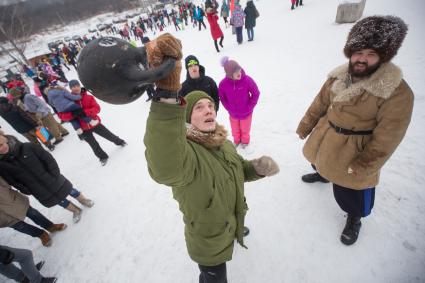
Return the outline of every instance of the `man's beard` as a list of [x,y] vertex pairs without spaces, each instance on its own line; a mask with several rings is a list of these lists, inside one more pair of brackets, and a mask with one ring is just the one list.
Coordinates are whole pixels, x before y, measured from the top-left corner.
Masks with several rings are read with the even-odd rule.
[[[358,78],[362,78],[367,77],[374,73],[381,65],[381,64],[379,61],[373,65],[370,65],[370,66],[365,62],[359,62],[359,61],[352,63],[350,60],[349,62],[349,73],[354,77]],[[365,67],[365,69],[361,71],[357,71],[354,69],[355,65],[364,65]]]

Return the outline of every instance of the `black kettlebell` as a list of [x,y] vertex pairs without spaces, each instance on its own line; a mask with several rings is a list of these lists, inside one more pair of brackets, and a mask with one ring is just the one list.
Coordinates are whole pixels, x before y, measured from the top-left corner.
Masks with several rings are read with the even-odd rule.
[[85,88],[91,91],[94,96],[106,102],[113,104],[125,104],[130,103],[137,99],[142,95],[149,85],[160,79],[165,78],[173,69],[175,65],[175,60],[171,58],[166,59],[160,67],[152,68],[148,68],[147,55],[145,47],[138,48],[133,46],[125,40],[113,37],[104,37],[93,40],[84,47],[79,54],[77,71],[80,80]]

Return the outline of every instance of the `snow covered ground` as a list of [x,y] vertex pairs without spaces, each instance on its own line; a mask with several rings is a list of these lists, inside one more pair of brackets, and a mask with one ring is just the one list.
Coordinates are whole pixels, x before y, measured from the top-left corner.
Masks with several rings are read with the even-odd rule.
[[[236,245],[233,260],[228,263],[228,280],[233,283],[291,282],[416,283],[425,282],[425,201],[424,192],[425,150],[423,146],[425,118],[424,106],[425,40],[423,36],[425,2],[414,0],[376,0],[367,2],[364,15],[398,15],[410,25],[408,35],[394,62],[402,68],[405,78],[415,93],[415,106],[411,124],[404,140],[382,171],[381,181],[376,191],[375,207],[371,215],[365,219],[356,245],[345,247],[338,239],[345,223],[344,214],[335,203],[330,184],[304,184],[300,179],[301,175],[311,171],[301,152],[303,144],[294,133],[299,121],[331,70],[346,61],[342,51],[351,24],[337,25],[334,21],[339,0],[305,0],[305,5],[291,12],[290,1],[261,0],[255,2],[260,13],[253,42],[246,42],[246,33],[244,29],[244,43],[238,47],[234,34],[221,23],[225,35],[224,48],[220,54],[216,54],[209,30],[199,31],[190,27],[176,33],[171,26],[167,29],[183,41],[184,55],[195,54],[206,68],[207,74],[218,82],[225,76],[219,61],[224,54],[238,61],[248,74],[256,80],[261,91],[260,99],[254,113],[252,132],[253,153],[243,153],[248,160],[267,153],[278,161],[281,171],[279,175],[246,185],[246,196],[250,208],[245,222],[252,232],[246,239],[248,250]],[[102,103],[101,116],[105,125],[128,142],[128,147],[121,148],[99,138],[101,145],[110,156],[109,164],[102,168],[86,143],[79,141],[73,132],[53,153],[65,175],[81,190],[96,202],[93,208],[85,209],[80,223],[73,225],[70,213],[59,207],[47,209],[31,198],[31,204],[56,222],[66,222],[69,226],[66,231],[54,235],[52,248],[41,247],[40,241],[6,228],[0,231],[0,243],[33,250],[36,260],[47,260],[42,274],[58,276],[61,283],[90,282],[154,282],[198,282],[198,267],[190,259],[186,251],[181,214],[169,188],[156,184],[149,176],[144,155],[143,137],[149,106],[143,97],[132,104],[119,106]],[[217,119],[230,130],[227,113],[221,108]],[[77,78],[75,71],[66,73],[70,79]],[[1,126],[7,129],[11,128],[0,119]]]

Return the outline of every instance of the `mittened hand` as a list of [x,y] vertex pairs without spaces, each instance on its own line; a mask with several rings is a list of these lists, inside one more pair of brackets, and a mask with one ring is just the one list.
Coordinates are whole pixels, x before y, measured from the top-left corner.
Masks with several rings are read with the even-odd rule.
[[279,171],[279,167],[278,165],[271,157],[267,156],[263,156],[259,158],[251,161],[251,162],[258,176],[271,176],[277,174]]

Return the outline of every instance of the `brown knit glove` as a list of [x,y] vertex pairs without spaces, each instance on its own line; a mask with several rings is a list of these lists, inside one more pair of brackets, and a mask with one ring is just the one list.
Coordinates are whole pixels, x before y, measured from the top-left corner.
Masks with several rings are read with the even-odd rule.
[[271,176],[277,174],[279,171],[279,167],[278,165],[271,157],[267,156],[263,156],[259,158],[251,161],[251,162],[258,176]]
[[181,88],[180,81],[180,75],[182,67],[181,63],[182,55],[182,46],[180,41],[169,33],[165,33],[154,40],[147,49],[149,66],[153,67],[157,67],[163,63],[165,57],[170,57],[176,59],[175,67],[171,73],[165,78],[155,82],[158,88],[169,91],[176,92]]

